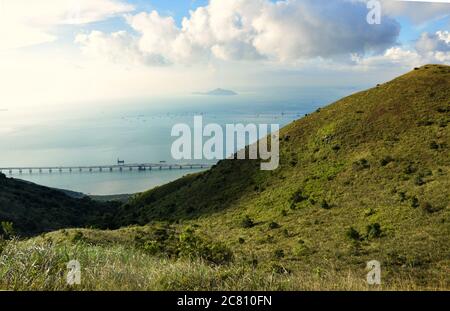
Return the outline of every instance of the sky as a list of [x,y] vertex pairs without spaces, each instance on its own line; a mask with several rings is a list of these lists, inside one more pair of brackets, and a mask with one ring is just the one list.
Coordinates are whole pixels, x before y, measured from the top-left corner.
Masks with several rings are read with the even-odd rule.
[[429,63],[450,63],[450,4],[409,1],[379,0],[381,16],[379,24],[368,24],[367,17],[374,1],[354,0],[170,0],[0,0],[0,109],[11,109],[17,107],[36,108],[55,105],[88,106],[94,103],[166,96],[180,96],[219,87],[244,92],[267,92],[271,89],[290,89],[304,87],[327,88],[351,87],[360,88],[388,80],[417,66]]

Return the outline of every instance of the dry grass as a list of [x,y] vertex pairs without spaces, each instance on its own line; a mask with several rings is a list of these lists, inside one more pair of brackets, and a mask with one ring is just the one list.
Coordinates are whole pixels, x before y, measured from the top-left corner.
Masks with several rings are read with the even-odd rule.
[[[150,256],[139,250],[118,245],[114,246],[96,246],[83,243],[54,245],[50,243],[28,243],[13,241],[5,246],[0,257],[0,290],[49,290],[54,291],[77,290],[145,290],[149,291],[198,290],[258,290],[274,290],[278,291],[299,290],[305,291],[330,290],[444,290],[449,288],[443,279],[441,284],[423,286],[415,283],[414,278],[390,279],[389,283],[378,287],[367,286],[364,273],[356,273],[352,271],[333,271],[295,272],[287,274],[263,271],[241,263],[219,266],[212,266],[200,261],[163,259]],[[66,285],[66,263],[73,259],[80,261],[82,268],[82,283],[73,287]]]

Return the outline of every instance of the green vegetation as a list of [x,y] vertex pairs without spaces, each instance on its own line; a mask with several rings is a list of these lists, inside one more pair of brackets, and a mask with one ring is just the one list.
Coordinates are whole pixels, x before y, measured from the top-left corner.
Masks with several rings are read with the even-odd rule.
[[352,240],[358,241],[362,240],[361,239],[360,233],[355,229],[356,228],[350,227],[346,233],[347,237]]
[[246,215],[242,221],[241,224],[243,228],[251,228],[255,226],[255,224],[253,220],[247,215]]
[[[84,268],[81,289],[186,289],[265,290],[368,289],[365,282],[366,262],[376,259],[382,263],[382,289],[450,289],[449,265],[450,225],[450,156],[448,148],[450,113],[450,66],[427,65],[375,88],[352,95],[290,124],[280,131],[280,169],[273,171],[261,171],[259,161],[222,161],[207,172],[192,175],[133,197],[120,207],[108,206],[109,215],[101,217],[105,204],[93,209],[66,209],[66,218],[75,210],[83,219],[78,226],[108,227],[113,231],[86,229],[62,230],[41,235],[28,240],[3,242],[0,258],[0,289],[67,289],[64,283],[65,262],[78,258]],[[3,194],[11,196],[14,190],[1,188],[0,221],[12,222],[19,233],[27,227],[7,204],[18,199],[4,198]],[[43,229],[52,229],[55,219],[39,214]],[[77,226],[77,222],[66,226],[58,221],[56,228]],[[25,198],[34,189],[21,192]]]
[[0,237],[4,239],[10,239],[14,237],[15,233],[13,226],[13,223],[11,222],[2,221],[0,224]]
[[116,202],[103,203],[94,201],[87,197],[80,199],[73,198],[60,191],[19,180],[5,177],[5,175],[0,173],[0,222],[11,223],[14,227],[14,233],[23,236],[28,236],[70,227],[85,227],[108,228],[113,214],[120,204]]
[[200,234],[192,227],[187,227],[181,230],[177,228],[166,224],[167,225],[148,226],[145,231],[134,230],[134,246],[142,250],[151,255],[167,258],[175,258],[200,259],[206,262],[217,265],[230,263],[233,259],[233,253],[223,243],[215,242],[208,237]]
[[[275,249],[271,255],[274,261],[269,265],[260,265],[258,259],[251,257],[228,264],[213,264],[199,258],[180,257],[176,258],[148,253],[139,243],[135,243],[135,237],[150,235],[166,225],[156,224],[151,226],[139,227],[132,227],[114,231],[82,230],[69,229],[47,234],[25,241],[12,240],[6,244],[0,243],[0,288],[15,290],[192,290],[364,290],[372,289],[365,283],[365,273],[352,269],[326,269],[316,266],[312,271],[301,269],[291,271],[285,265],[276,263],[286,257],[285,250]],[[436,285],[419,284],[411,279],[398,277],[393,275],[388,283],[376,288],[378,290],[389,290],[446,289],[446,279],[441,275]],[[70,286],[66,284],[67,262],[73,259],[80,261],[82,272],[81,285]],[[392,253],[392,264],[416,264],[412,259]],[[67,239],[78,232],[83,232],[84,241],[71,242]],[[308,250],[299,241],[298,256],[307,256]]]
[[367,226],[367,235],[368,239],[380,238],[378,237],[380,237],[382,233],[381,226],[379,223],[375,223]]

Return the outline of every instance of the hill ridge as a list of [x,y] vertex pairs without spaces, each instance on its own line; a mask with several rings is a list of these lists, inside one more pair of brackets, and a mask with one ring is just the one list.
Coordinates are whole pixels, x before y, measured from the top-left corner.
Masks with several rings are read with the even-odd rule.
[[[383,288],[424,289],[449,289],[450,243],[450,155],[449,151],[450,135],[450,67],[443,65],[426,65],[393,80],[344,98],[284,127],[280,133],[280,168],[274,171],[261,171],[257,160],[223,160],[206,172],[191,175],[135,196],[100,222],[115,230],[73,229],[48,233],[24,242],[21,247],[43,243],[48,248],[70,245],[90,264],[102,265],[101,284],[116,274],[117,261],[112,261],[110,249],[114,250],[113,258],[127,267],[128,284],[113,278],[114,287],[142,286],[140,275],[148,275],[148,267],[155,264],[155,257],[170,261],[156,263],[162,273],[149,273],[159,277],[155,287],[174,289],[198,288],[255,289],[324,289],[365,289],[366,262],[377,259],[382,265]],[[114,273],[99,260],[98,250],[113,263]],[[135,266],[131,272],[126,258],[140,258],[148,265],[133,261]],[[212,267],[196,263],[197,258],[212,263]],[[85,286],[101,287],[96,279]],[[179,258],[191,260],[185,266],[180,264]],[[10,254],[18,253],[12,248]]]

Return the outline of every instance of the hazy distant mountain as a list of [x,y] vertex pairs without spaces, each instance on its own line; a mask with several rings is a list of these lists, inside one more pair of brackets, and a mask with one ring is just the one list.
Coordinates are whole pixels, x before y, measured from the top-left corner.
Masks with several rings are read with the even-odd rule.
[[233,96],[238,95],[237,93],[231,90],[221,89],[222,88],[217,88],[217,89],[207,92],[198,92],[193,94],[201,95],[218,96]]

